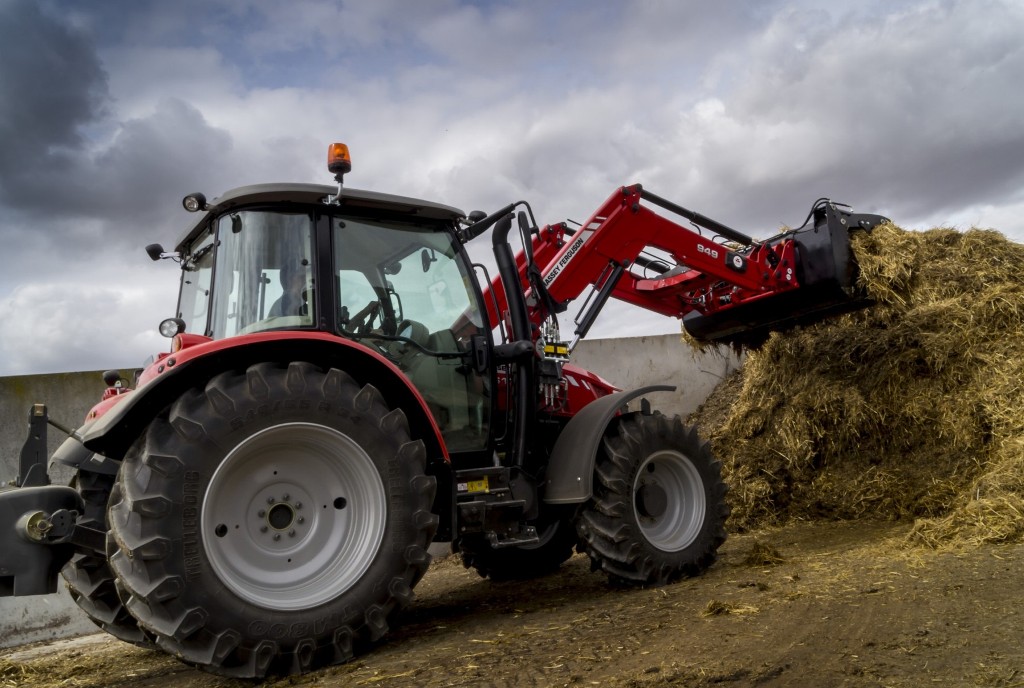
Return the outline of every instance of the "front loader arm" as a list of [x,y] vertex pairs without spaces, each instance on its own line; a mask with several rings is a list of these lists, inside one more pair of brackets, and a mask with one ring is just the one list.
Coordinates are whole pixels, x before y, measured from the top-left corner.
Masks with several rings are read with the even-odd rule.
[[[613,292],[613,296],[667,315],[679,317],[701,304],[685,294],[716,280],[724,280],[751,295],[795,287],[782,271],[767,269],[767,253],[760,244],[752,257],[743,259],[738,266],[729,262],[735,253],[722,244],[702,236],[698,230],[683,226],[655,213],[640,203],[645,194],[639,185],[619,188],[543,271],[547,288],[553,298],[561,302],[577,297],[613,262],[629,268],[646,250],[655,249],[669,254],[677,265],[688,269],[671,277],[660,276],[650,279],[629,273],[630,279],[621,280]],[[748,246],[754,241],[733,230],[732,236],[741,237]]]
[[[849,246],[849,230],[871,228],[887,220],[879,215],[852,214],[827,201],[816,204],[805,226],[759,242],[735,230],[645,191],[639,184],[617,189],[580,229],[573,232],[563,224],[545,226],[532,234],[532,264],[525,250],[516,255],[516,265],[529,308],[530,321],[536,325],[593,286],[597,294],[577,328],[577,337],[583,336],[608,296],[669,316],[682,318],[688,331],[699,340],[743,343],[754,341],[772,331],[865,305],[867,301],[855,292],[856,272]],[[648,208],[645,202],[689,219],[693,226],[684,226]],[[505,295],[499,278],[491,284],[499,308],[503,308]]]

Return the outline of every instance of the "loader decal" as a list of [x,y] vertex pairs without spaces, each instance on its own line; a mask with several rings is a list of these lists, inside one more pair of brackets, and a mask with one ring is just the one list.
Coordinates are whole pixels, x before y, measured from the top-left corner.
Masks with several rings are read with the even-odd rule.
[[572,242],[549,274],[545,276],[544,281],[545,286],[549,287],[557,277],[576,255],[580,249],[593,232],[590,228],[579,232],[578,236]]

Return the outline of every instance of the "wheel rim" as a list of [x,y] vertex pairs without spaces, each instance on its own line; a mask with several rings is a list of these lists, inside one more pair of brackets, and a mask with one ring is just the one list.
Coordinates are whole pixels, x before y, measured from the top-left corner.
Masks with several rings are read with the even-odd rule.
[[325,426],[305,423],[286,423],[267,428],[249,437],[230,452],[214,472],[202,504],[200,524],[201,539],[211,565],[220,580],[238,596],[261,607],[282,610],[305,610],[337,597],[361,579],[375,557],[383,539],[387,513],[385,489],[375,465],[365,451],[347,435]]
[[704,523],[707,504],[702,478],[694,463],[685,455],[676,451],[664,450],[652,454],[641,466],[633,486],[634,507],[638,523],[646,539],[655,547],[663,551],[679,551],[692,544],[699,534]]

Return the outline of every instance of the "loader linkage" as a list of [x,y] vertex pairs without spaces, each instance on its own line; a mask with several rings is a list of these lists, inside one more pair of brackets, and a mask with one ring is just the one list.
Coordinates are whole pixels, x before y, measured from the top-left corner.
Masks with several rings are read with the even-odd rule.
[[[881,215],[855,213],[824,198],[815,203],[803,226],[761,241],[633,185],[619,188],[580,229],[572,230],[564,223],[533,228],[523,212],[518,213],[522,235],[530,237],[528,248],[515,256],[517,273],[529,305],[529,320],[537,327],[591,287],[595,291],[576,318],[575,341],[585,336],[609,296],[669,316],[681,318],[686,331],[698,341],[740,345],[759,345],[771,331],[784,330],[871,305],[856,285],[857,269],[850,247],[850,231],[868,231],[889,220]],[[644,201],[687,219],[694,227],[683,226],[645,207]],[[496,277],[490,284],[501,312],[508,308],[502,281]]]

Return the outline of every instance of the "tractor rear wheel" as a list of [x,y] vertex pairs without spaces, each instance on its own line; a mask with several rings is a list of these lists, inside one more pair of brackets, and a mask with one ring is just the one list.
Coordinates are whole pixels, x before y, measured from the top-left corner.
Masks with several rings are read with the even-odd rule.
[[730,510],[724,499],[728,489],[721,479],[720,465],[711,455],[708,444],[700,439],[694,428],[684,426],[677,415],[670,419],[660,413],[645,415],[637,413],[625,417],[604,437],[597,461],[592,499],[581,511],[577,519],[577,527],[583,547],[591,558],[594,568],[604,570],[614,582],[635,585],[662,585],[686,576],[699,574],[716,560],[718,547],[726,540],[724,524]]
[[480,576],[496,581],[522,580],[546,575],[555,571],[572,556],[578,540],[577,534],[571,518],[567,516],[542,521],[537,527],[540,542],[530,545],[523,545],[494,549],[485,538],[465,539],[460,544],[464,567],[473,567]]
[[[140,629],[135,619],[125,608],[123,602],[116,589],[114,576],[109,566],[106,553],[97,551],[88,553],[76,552],[62,570],[69,593],[81,610],[100,628],[121,640],[144,647],[153,647],[152,639],[144,630]],[[82,523],[98,530],[107,530],[106,512],[109,501],[118,501],[114,476],[83,470],[78,470],[73,485],[82,496],[85,506]]]
[[128,596],[127,609],[156,637],[158,646],[188,662],[222,675],[249,677],[300,672],[349,659],[355,650],[384,636],[395,613],[413,599],[412,589],[429,566],[428,548],[439,521],[430,511],[437,482],[425,474],[426,450],[421,440],[411,440],[404,412],[389,409],[380,393],[369,384],[360,388],[350,376],[336,368],[324,371],[308,363],[260,363],[241,373],[227,372],[184,394],[157,418],[125,459],[119,478],[123,498],[111,507],[109,520],[118,545],[110,564]]

